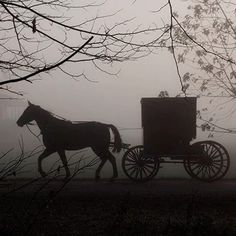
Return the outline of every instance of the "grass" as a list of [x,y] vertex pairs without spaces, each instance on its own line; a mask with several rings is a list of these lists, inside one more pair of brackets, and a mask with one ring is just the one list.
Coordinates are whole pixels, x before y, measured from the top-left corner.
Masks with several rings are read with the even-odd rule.
[[129,193],[118,196],[92,195],[60,196],[51,200],[49,195],[39,196],[32,201],[30,195],[17,193],[1,200],[0,205],[0,235],[5,236],[12,235],[17,236],[36,235],[41,236],[56,235],[60,236],[75,235],[105,235],[122,236],[155,235],[170,236],[174,235],[189,236],[203,236],[207,235],[222,236],[236,235],[236,205],[234,196],[220,197],[214,196],[180,195],[175,196],[169,195],[160,197],[152,196],[133,195]]

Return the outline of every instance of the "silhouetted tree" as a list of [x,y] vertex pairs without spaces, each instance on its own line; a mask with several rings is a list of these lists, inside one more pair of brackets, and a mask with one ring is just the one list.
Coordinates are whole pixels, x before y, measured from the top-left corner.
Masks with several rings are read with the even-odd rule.
[[183,81],[188,88],[191,89],[195,88],[198,94],[202,96],[235,98],[236,92],[236,73],[235,71],[236,67],[235,58],[236,20],[235,3],[228,1],[209,0],[201,1],[198,0],[188,7],[188,14],[185,15],[181,25],[175,27],[175,41],[181,46],[178,51],[178,62],[181,63],[192,66],[191,72],[186,72],[183,76]]
[[[226,103],[230,102],[236,98],[236,63],[235,59],[236,25],[236,15],[235,8],[236,4],[232,1],[206,0],[196,0],[191,2],[187,9],[187,13],[183,16],[173,12],[172,17],[172,30],[171,37],[172,53],[175,59],[176,65],[182,85],[182,90],[185,95],[193,95],[201,97],[207,97],[210,104],[221,100],[222,106],[218,105],[217,109],[228,108],[227,116],[231,115],[235,110],[235,108],[226,106]],[[225,132],[235,132],[229,129],[218,126],[214,123],[213,113],[204,121],[203,130],[212,130],[216,129]],[[203,119],[199,112],[199,118]],[[170,7],[172,5],[169,0]]]
[[[110,64],[138,58],[148,54],[152,48],[159,46],[159,40],[146,35],[154,32],[161,35],[165,27],[142,28],[138,26],[129,26],[133,20],[132,18],[118,21],[114,19],[119,14],[119,10],[106,15],[102,15],[98,13],[98,9],[106,5],[105,1],[90,1],[83,4],[81,2],[68,0],[64,1],[58,0],[28,0],[24,1],[18,0],[0,0],[0,49],[1,53],[0,68],[5,74],[5,78],[0,81],[0,88],[10,90],[8,84],[24,81],[31,82],[38,77],[34,77],[47,71],[47,73],[56,68],[66,74],[74,78],[83,77],[89,80],[84,71],[84,63],[92,63],[99,71],[108,72],[98,62]],[[81,63],[79,69],[75,70],[71,70],[72,63]],[[109,25],[105,23],[105,18],[109,18]],[[65,63],[70,66],[64,66]]]

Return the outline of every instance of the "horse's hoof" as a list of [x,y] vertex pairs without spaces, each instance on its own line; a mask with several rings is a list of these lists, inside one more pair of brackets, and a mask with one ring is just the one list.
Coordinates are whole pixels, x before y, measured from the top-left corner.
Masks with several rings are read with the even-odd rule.
[[71,176],[70,172],[66,172],[66,178],[69,178]]
[[99,181],[100,180],[100,176],[95,176],[95,181]]
[[45,172],[41,171],[40,173],[41,177],[45,178],[47,175]]
[[113,174],[112,179],[116,179],[118,177],[118,173],[114,173],[116,174]]
[[110,177],[110,182],[114,182],[118,176],[119,175],[115,176],[114,175],[111,179]]
[[64,178],[65,181],[69,179],[70,177],[70,175],[66,175]]

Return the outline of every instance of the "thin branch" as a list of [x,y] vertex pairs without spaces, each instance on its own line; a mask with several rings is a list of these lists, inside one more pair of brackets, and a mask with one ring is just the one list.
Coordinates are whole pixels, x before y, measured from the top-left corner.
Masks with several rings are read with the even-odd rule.
[[176,66],[177,73],[180,83],[182,92],[183,92],[186,97],[186,89],[183,84],[182,78],[180,73],[178,64],[175,52],[174,42],[173,33],[173,10],[171,2],[171,0],[168,0],[169,7],[170,11],[170,24],[169,28],[171,43],[171,52],[173,56],[174,61]]
[[[236,62],[229,58],[226,58],[217,53],[216,53],[212,51],[207,50],[207,49],[191,37],[179,22],[175,16],[173,14],[172,16],[175,21],[185,34],[191,41],[202,49],[207,53],[215,56],[218,57],[223,60],[227,62],[228,62],[232,63],[236,65]],[[169,1],[171,0],[167,0]]]
[[91,36],[85,43],[70,55],[66,58],[53,65],[47,67],[45,66],[44,68],[34,72],[26,76],[18,78],[0,82],[0,86],[3,85],[11,83],[14,83],[22,81],[28,81],[28,79],[43,72],[46,72],[58,67],[70,59],[83,49],[93,38],[93,36]]

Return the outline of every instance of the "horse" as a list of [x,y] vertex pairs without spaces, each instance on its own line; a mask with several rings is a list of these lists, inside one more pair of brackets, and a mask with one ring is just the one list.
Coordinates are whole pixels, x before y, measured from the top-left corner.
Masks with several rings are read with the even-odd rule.
[[67,179],[70,175],[70,171],[65,153],[66,150],[77,150],[90,147],[97,156],[100,157],[101,161],[95,173],[95,179],[100,180],[100,172],[106,161],[109,160],[113,168],[113,175],[110,180],[112,180],[118,177],[117,167],[115,158],[109,149],[111,143],[110,140],[110,133],[109,129],[111,129],[114,135],[114,143],[113,152],[121,152],[122,142],[118,129],[113,124],[106,124],[94,121],[78,122],[73,122],[58,118],[53,114],[37,105],[28,102],[28,106],[16,122],[18,126],[22,127],[25,125],[30,124],[30,122],[35,121],[40,129],[45,149],[38,158],[38,170],[42,177],[45,177],[46,175],[42,168],[42,160],[56,152],[58,153],[65,169]]

